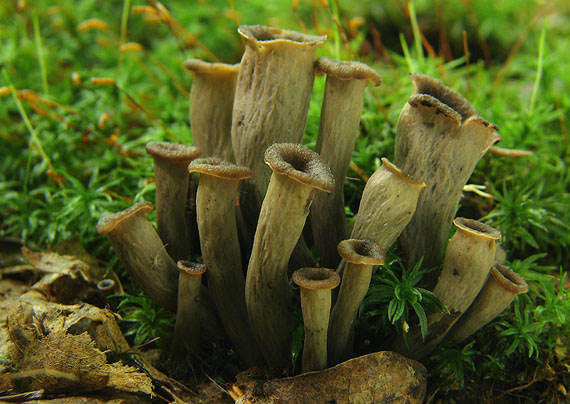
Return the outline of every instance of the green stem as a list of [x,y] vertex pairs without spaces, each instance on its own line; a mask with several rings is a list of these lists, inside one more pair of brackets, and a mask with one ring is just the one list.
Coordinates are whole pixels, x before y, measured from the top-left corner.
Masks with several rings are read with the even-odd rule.
[[539,89],[540,82],[542,75],[543,70],[544,50],[547,22],[547,18],[545,17],[543,25],[541,32],[539,43],[538,54],[538,59],[537,70],[534,84],[530,102],[529,111],[531,115],[534,110],[536,99]]
[[47,71],[45,62],[44,57],[43,47],[40,28],[39,24],[39,20],[38,16],[35,11],[33,14],[33,22],[34,34],[36,46],[36,50],[41,72],[42,79],[43,91],[45,96],[49,96],[49,88],[47,78]]

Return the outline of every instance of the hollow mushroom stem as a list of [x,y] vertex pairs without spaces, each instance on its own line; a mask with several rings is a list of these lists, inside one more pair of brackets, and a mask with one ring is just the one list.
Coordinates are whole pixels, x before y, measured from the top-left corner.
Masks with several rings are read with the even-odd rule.
[[251,324],[255,335],[268,364],[273,367],[289,367],[290,338],[294,325],[290,308],[290,293],[287,274],[287,267],[290,255],[300,236],[315,193],[318,189],[329,193],[333,188],[334,182],[331,172],[318,155],[307,148],[297,144],[276,144],[266,149],[265,160],[273,172],[262,207],[256,232],[246,278],[246,304]]
[[202,255],[205,264],[208,268],[208,286],[218,314],[223,324],[224,329],[238,353],[248,366],[258,365],[264,362],[251,329],[245,303],[245,280],[242,270],[240,248],[236,223],[236,201],[238,197],[238,187],[241,180],[252,175],[250,170],[215,157],[195,159],[188,167],[188,171],[200,173],[196,199],[198,225]]
[[456,323],[447,336],[448,339],[457,343],[461,342],[495,318],[506,309],[517,295],[528,292],[528,286],[525,280],[519,275],[506,266],[496,263],[490,270],[490,275],[478,296],[465,313]]
[[496,125],[491,124],[482,118],[463,96],[447,87],[440,81],[419,73],[411,74],[414,92],[402,110],[398,123],[395,144],[395,164],[408,174],[426,183],[426,190],[420,195],[415,214],[400,238],[408,266],[412,268],[423,256],[423,266],[428,267],[440,266],[442,260],[448,235],[464,186],[471,175],[476,164],[491,146],[501,139]]
[[337,287],[340,281],[340,276],[333,270],[322,268],[303,268],[294,272],[292,279],[300,288],[301,305],[305,330],[305,336],[303,348],[302,363],[302,372],[317,371],[327,368],[327,331],[329,328],[329,320],[331,305],[331,289]]
[[168,142],[148,142],[145,149],[154,159],[156,194],[157,222],[157,231],[168,252],[175,261],[189,258],[192,236],[189,232],[189,224],[185,221],[189,184],[189,175],[187,169],[189,163],[200,155],[200,150],[195,147]]
[[321,113],[316,151],[329,166],[335,179],[335,189],[329,194],[322,193],[315,196],[311,213],[311,221],[313,236],[322,266],[336,268],[340,260],[336,249],[338,244],[347,237],[346,220],[343,187],[357,135],[362,109],[363,97],[366,86],[370,81],[376,86],[381,84],[380,75],[373,69],[363,63],[352,61],[339,61],[325,57],[321,57],[316,60],[315,65],[316,71],[327,74],[325,90]]
[[231,134],[232,114],[237,75],[239,68],[239,64],[210,63],[197,59],[189,59],[184,62],[184,67],[195,74],[192,84],[190,96],[190,123],[194,145],[200,149],[204,157],[216,156],[231,162],[235,161],[231,140]]
[[332,312],[328,333],[328,342],[329,364],[334,365],[348,358],[352,351],[352,338],[354,331],[354,325],[360,305],[365,297],[369,287],[372,275],[373,265],[382,265],[385,261],[385,253],[376,242],[369,240],[346,239],[340,242],[338,246],[338,253],[347,264],[344,270],[339,293]]
[[177,264],[179,271],[178,305],[173,339],[170,354],[173,359],[182,362],[184,361],[191,362],[191,354],[195,354],[199,351],[200,327],[200,320],[199,316],[201,281],[202,275],[206,270],[206,266],[201,264],[183,260],[179,260]]
[[154,208],[150,202],[140,202],[121,212],[103,217],[98,221],[97,232],[101,235],[108,235],[115,252],[137,285],[155,302],[173,312],[176,311],[177,302],[178,270],[176,265],[167,252],[159,236],[145,215]]

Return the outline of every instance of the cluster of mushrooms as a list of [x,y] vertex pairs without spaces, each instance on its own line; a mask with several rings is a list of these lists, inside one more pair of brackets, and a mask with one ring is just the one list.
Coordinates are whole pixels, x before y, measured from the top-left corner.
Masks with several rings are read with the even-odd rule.
[[[434,291],[449,311],[429,314],[427,338],[422,339],[417,326],[409,330],[409,345],[397,339],[385,347],[419,360],[445,338],[460,342],[504,310],[516,295],[527,290],[525,281],[495,258],[499,231],[479,221],[454,217],[464,187],[480,157],[500,138],[496,126],[482,119],[466,99],[437,80],[422,74],[411,74],[414,91],[399,117],[393,164],[384,157],[381,166],[366,183],[357,215],[350,232],[346,225],[343,187],[358,131],[364,92],[369,82],[380,86],[380,74],[363,63],[321,57],[315,60],[316,49],[327,37],[256,25],[237,29],[247,45],[240,64],[232,65],[187,59],[184,66],[194,73],[190,99],[190,120],[194,146],[165,142],[151,142],[145,147],[155,163],[157,231],[145,215],[154,208],[150,202],[138,203],[124,211],[101,218],[96,229],[100,234],[109,236],[115,252],[136,283],[160,305],[177,314],[171,355],[189,360],[199,351],[200,313],[213,309],[230,341],[245,365],[285,369],[290,367],[290,347],[294,326],[291,280],[299,286],[305,333],[301,371],[321,370],[353,356],[355,318],[370,284],[373,269],[385,262],[385,253],[398,239],[409,267],[423,258],[423,266],[442,266]],[[301,146],[315,74],[327,75],[316,152]],[[447,238],[453,222],[458,228],[446,247]],[[318,260],[309,251],[313,241]],[[201,255],[201,264],[189,259]],[[199,252],[191,251],[199,241]]]

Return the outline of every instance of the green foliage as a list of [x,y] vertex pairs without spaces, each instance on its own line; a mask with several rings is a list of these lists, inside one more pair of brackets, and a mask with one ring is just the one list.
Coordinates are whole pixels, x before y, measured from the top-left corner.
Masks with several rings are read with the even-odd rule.
[[452,376],[457,384],[457,389],[462,389],[464,386],[466,373],[471,372],[475,370],[475,362],[477,355],[477,350],[473,347],[475,342],[470,343],[458,348],[451,348],[444,350],[439,354],[433,356],[432,360],[436,363],[435,370],[441,379],[446,379]]

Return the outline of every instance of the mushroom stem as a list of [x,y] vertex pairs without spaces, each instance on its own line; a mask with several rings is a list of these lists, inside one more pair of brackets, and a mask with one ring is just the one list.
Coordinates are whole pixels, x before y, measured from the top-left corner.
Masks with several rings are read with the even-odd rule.
[[428,267],[440,266],[445,249],[445,245],[453,218],[464,187],[478,161],[492,145],[501,139],[496,126],[484,120],[463,96],[447,87],[440,81],[422,74],[417,73],[410,76],[415,90],[402,111],[398,122],[395,146],[395,164],[410,175],[426,183],[426,189],[420,196],[414,216],[400,237],[408,266],[414,266],[423,256],[423,266]]
[[238,166],[215,157],[195,159],[189,166],[188,172],[199,172],[199,180],[196,205],[201,248],[204,263],[208,268],[208,286],[217,311],[225,330],[237,352],[249,367],[263,362],[263,358],[258,348],[250,326],[245,303],[245,280],[241,265],[241,255],[236,222],[236,202],[238,195],[238,186],[241,179],[247,178],[252,174],[248,168]]
[[171,357],[181,362],[186,361],[191,362],[191,355],[199,351],[200,323],[199,315],[201,282],[202,274],[207,270],[204,265],[183,260],[179,260],[177,264],[179,271],[178,303],[173,340],[171,346]]
[[368,290],[372,275],[373,265],[382,265],[385,261],[385,253],[376,242],[369,240],[348,239],[340,242],[338,246],[338,252],[347,264],[344,270],[338,297],[332,311],[328,334],[329,365],[335,365],[348,358],[352,352],[352,339],[354,331],[354,324],[360,306]]
[[97,225],[97,232],[101,235],[108,235],[115,252],[135,282],[155,302],[173,312],[176,311],[177,302],[178,270],[176,265],[167,252],[159,236],[145,215],[154,208],[150,202],[140,202],[121,212],[103,217],[99,221]]
[[228,161],[234,162],[234,155],[231,140],[232,113],[237,76],[239,64],[210,63],[197,59],[189,59],[184,62],[185,68],[195,73],[190,94],[190,123],[194,145],[200,149],[204,157],[216,156]]
[[525,280],[519,275],[506,266],[496,263],[490,270],[490,276],[487,280],[481,291],[464,315],[460,318],[448,334],[447,338],[457,343],[461,342],[488,323],[505,310],[517,295],[528,292],[528,286]]
[[457,230],[449,242],[446,251],[442,272],[433,292],[449,309],[449,313],[433,313],[428,316],[428,332],[424,342],[417,331],[410,334],[409,350],[401,345],[395,350],[401,352],[414,359],[418,359],[427,354],[438,345],[462,314],[464,314],[484,285],[494,261],[496,246],[496,242],[500,237],[500,233],[495,229],[483,223],[470,219],[456,218],[453,223],[457,226]]
[[267,149],[265,160],[273,172],[260,214],[246,278],[246,304],[252,328],[268,364],[273,367],[289,367],[290,338],[294,326],[290,306],[290,293],[287,274],[287,267],[290,255],[300,236],[315,193],[317,189],[330,192],[335,184],[331,172],[318,155],[307,148],[297,144],[275,144]]
[[325,57],[321,57],[316,60],[315,64],[316,70],[327,74],[324,98],[322,106],[316,151],[329,166],[335,179],[335,188],[332,193],[328,194],[323,193],[316,195],[311,212],[311,220],[313,236],[322,266],[336,268],[340,261],[336,248],[339,243],[347,237],[344,196],[343,192],[344,182],[358,132],[358,127],[361,115],[364,91],[369,81],[376,85],[381,85],[380,75],[374,70],[363,63],[350,61],[338,61]]
[[191,239],[189,232],[189,227],[185,219],[189,185],[189,175],[187,169],[188,164],[200,154],[200,150],[192,146],[166,142],[148,142],[145,150],[153,157],[154,161],[156,189],[157,231],[169,254],[175,260],[187,259],[190,253]]
[[300,288],[301,307],[302,309],[305,332],[302,360],[302,372],[316,371],[325,369],[327,365],[327,331],[329,328],[329,320],[331,305],[331,289],[335,288],[340,283],[340,276],[333,270],[322,268],[303,268],[294,272],[292,279]]

